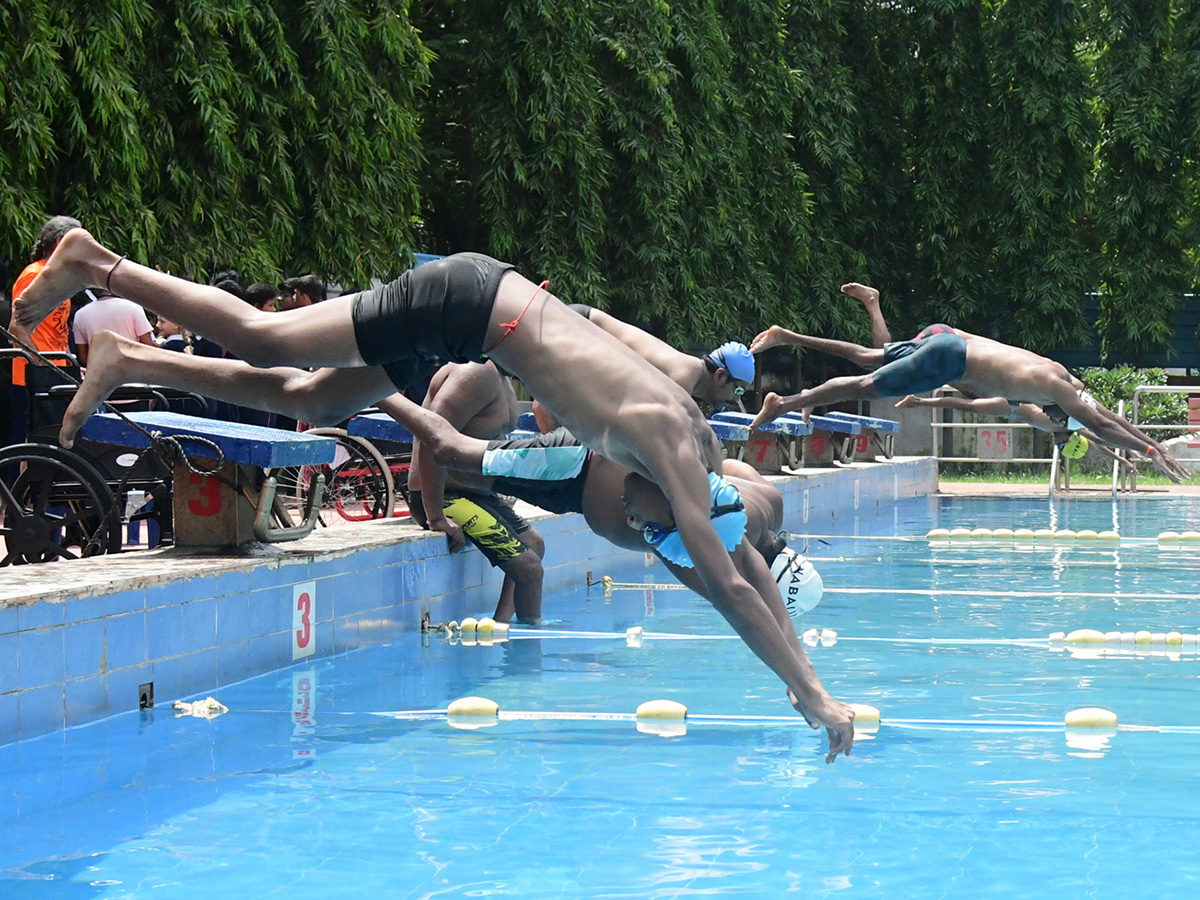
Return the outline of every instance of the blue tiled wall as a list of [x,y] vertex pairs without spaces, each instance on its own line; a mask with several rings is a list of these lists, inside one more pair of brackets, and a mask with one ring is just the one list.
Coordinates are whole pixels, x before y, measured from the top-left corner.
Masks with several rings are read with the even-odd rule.
[[[153,682],[158,705],[292,664],[294,587],[315,582],[315,658],[325,656],[417,631],[423,612],[439,621],[492,610],[501,579],[477,550],[448,555],[441,535],[413,537],[343,555],[317,554],[270,560],[231,559],[219,574],[188,574],[186,560],[170,560],[159,583],[141,589],[0,608],[0,744],[41,735],[138,707],[140,685]],[[789,524],[808,511],[807,527],[815,531],[842,516],[936,490],[936,463],[925,460],[887,466],[831,470],[819,475],[779,482]],[[644,564],[644,555],[619,550],[591,533],[577,514],[540,519],[536,524],[546,540],[545,593],[549,596],[580,586],[587,571],[632,578]]]

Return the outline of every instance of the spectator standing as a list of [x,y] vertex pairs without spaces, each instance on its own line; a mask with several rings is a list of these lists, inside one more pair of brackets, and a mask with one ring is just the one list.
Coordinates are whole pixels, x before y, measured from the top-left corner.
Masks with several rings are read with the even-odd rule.
[[158,316],[155,328],[159,347],[175,352],[191,353],[192,349],[188,339],[179,325],[164,317]]
[[327,295],[324,281],[311,274],[286,279],[283,284],[282,295],[292,297],[292,308],[311,306],[316,303],[323,302]]
[[[30,263],[20,273],[13,287],[12,298],[17,299],[44,268],[49,257],[67,232],[82,225],[78,220],[67,216],[54,216],[46,222],[33,246]],[[49,382],[48,378],[36,374],[30,375],[25,359],[15,359],[12,365],[12,379],[9,389],[11,422],[8,437],[10,443],[23,443],[28,435],[29,401],[27,383]],[[70,337],[69,321],[71,304],[69,298],[53,310],[30,334],[19,329],[15,332],[41,352],[68,352]],[[68,360],[58,360],[55,365],[68,365]]]
[[276,311],[276,302],[278,298],[278,291],[273,285],[261,282],[255,282],[245,288],[245,299],[247,303],[263,311]]
[[135,303],[102,290],[87,291],[93,295],[92,301],[79,309],[75,316],[73,330],[78,357],[81,365],[87,367],[88,349],[94,335],[104,331],[109,331],[147,345],[153,345],[153,329],[143,309]]

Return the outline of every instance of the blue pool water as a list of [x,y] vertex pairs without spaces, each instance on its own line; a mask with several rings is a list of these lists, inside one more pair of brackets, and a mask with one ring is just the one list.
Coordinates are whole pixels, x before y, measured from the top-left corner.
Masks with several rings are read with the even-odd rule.
[[[698,596],[664,587],[577,591],[547,601],[557,629],[616,633],[619,637],[524,638],[493,647],[464,647],[418,636],[257,678],[219,691],[230,712],[212,721],[176,717],[164,706],[0,748],[0,782],[5,812],[0,854],[0,897],[98,898],[417,897],[676,897],[696,895],[851,897],[1196,896],[1199,884],[1200,733],[1132,731],[1070,743],[1060,724],[1067,710],[1097,705],[1116,711],[1123,725],[1200,726],[1200,654],[1128,653],[1085,657],[1046,645],[1002,642],[1080,628],[1200,632],[1200,549],[1167,549],[1151,539],[1164,529],[1200,528],[1200,506],[1180,501],[971,501],[922,498],[847,523],[856,534],[824,533],[810,544],[828,593],[801,626],[837,629],[838,643],[809,650],[818,673],[835,697],[880,707],[885,724],[832,766],[823,765],[823,739],[792,714],[781,686]],[[451,728],[444,719],[399,719],[385,713],[439,708],[467,693],[492,697],[506,711],[630,713],[645,699],[677,698],[693,713],[791,718],[720,724],[691,724],[681,738],[642,734],[631,721],[514,720],[472,731]],[[932,545],[922,537],[932,526],[1119,529],[1118,545],[1017,546],[986,542]],[[623,631],[633,625],[697,640],[646,639],[641,648],[627,646]],[[669,582],[659,566],[645,577]]]

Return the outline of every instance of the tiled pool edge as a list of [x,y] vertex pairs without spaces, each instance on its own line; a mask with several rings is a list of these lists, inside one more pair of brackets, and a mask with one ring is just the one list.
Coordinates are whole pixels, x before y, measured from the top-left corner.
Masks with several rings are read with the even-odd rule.
[[[0,745],[47,734],[138,707],[140,685],[152,683],[158,705],[293,664],[305,606],[309,606],[311,643],[304,658],[319,658],[415,632],[425,611],[436,621],[492,609],[501,578],[476,550],[449,557],[442,537],[388,524],[329,531],[264,558],[181,556],[171,552],[110,557],[83,562],[1,570],[12,575],[0,593]],[[818,532],[837,518],[937,491],[936,461],[923,458],[808,472],[778,479],[787,518]],[[618,549],[593,535],[578,515],[541,517],[536,525],[547,540],[545,592],[550,596],[581,584],[587,572],[633,578],[644,563],[640,555]]]

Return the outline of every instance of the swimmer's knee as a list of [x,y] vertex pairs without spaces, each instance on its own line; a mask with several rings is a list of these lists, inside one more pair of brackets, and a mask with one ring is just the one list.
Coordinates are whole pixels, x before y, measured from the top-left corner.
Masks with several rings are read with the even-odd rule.
[[449,430],[437,428],[432,435],[423,438],[422,442],[430,453],[434,461],[439,467],[447,469],[461,469],[466,461],[462,449],[453,438]]
[[292,377],[285,380],[282,391],[287,413],[293,417],[317,426],[327,426],[336,425],[359,411],[357,404],[349,404],[330,391],[323,389],[321,383],[308,372],[302,377]]
[[520,536],[524,544],[538,556],[539,560],[544,559],[545,549],[545,542],[539,532],[531,528],[521,534]]
[[517,556],[507,561],[503,567],[504,571],[515,580],[527,584],[540,583],[545,575],[541,560],[532,549],[528,549]]

